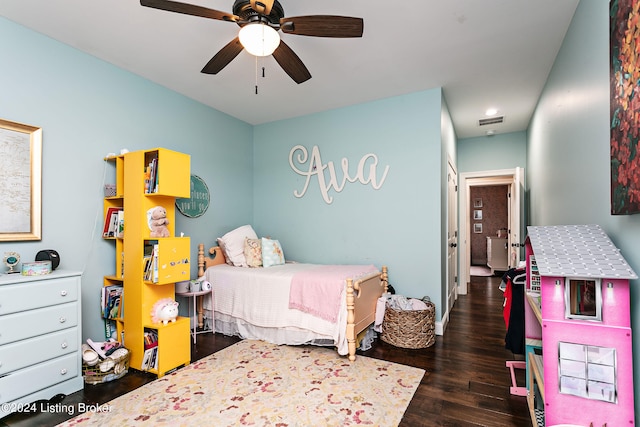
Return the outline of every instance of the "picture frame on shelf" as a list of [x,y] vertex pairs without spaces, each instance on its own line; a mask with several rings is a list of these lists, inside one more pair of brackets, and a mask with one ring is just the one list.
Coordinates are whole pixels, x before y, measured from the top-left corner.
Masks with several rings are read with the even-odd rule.
[[0,119],[0,150],[3,154],[0,158],[0,220],[0,241],[28,241],[41,240],[42,172],[42,129],[38,127]]

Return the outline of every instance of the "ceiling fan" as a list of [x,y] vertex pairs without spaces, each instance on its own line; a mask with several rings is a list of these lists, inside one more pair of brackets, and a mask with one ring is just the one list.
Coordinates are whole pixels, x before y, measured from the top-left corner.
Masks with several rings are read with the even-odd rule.
[[[234,0],[233,13],[227,13],[205,7],[168,0],[139,0],[142,6],[178,13],[235,23],[241,27],[239,35],[222,48],[204,67],[200,72],[208,74],[217,74],[225,67],[244,49],[256,56],[267,56],[272,54],[275,60],[294,81],[299,84],[311,79],[311,75],[307,68],[295,52],[283,41],[279,39],[278,31],[289,34],[320,37],[347,38],[362,37],[364,24],[362,18],[327,15],[318,15],[291,17],[285,17],[284,10],[278,0]],[[247,30],[256,30],[260,42],[266,44],[268,36],[275,36],[271,49],[257,52],[250,49],[243,37]]]

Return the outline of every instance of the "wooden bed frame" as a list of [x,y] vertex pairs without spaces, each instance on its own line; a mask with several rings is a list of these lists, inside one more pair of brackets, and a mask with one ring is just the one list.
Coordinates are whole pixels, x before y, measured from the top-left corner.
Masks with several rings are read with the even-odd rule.
[[[386,266],[382,266],[380,275],[357,280],[347,279],[346,303],[347,311],[347,319],[346,334],[348,345],[349,360],[354,362],[355,358],[357,336],[370,325],[375,321],[375,315],[378,297],[387,292],[388,282],[388,270]],[[208,255],[205,255],[204,244],[200,243],[198,246],[198,277],[203,277],[205,270],[209,267],[226,263],[225,258],[221,248],[215,246],[208,249]],[[202,310],[200,307],[199,312],[199,316],[201,316]]]

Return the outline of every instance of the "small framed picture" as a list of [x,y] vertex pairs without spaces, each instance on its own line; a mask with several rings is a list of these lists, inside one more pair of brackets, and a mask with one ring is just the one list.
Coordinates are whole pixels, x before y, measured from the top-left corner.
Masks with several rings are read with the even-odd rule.
[[482,223],[474,223],[474,233],[482,233],[483,231]]
[[474,220],[482,220],[482,210],[474,210]]
[[483,207],[483,205],[482,198],[475,198],[473,203],[473,207],[475,208],[479,208]]

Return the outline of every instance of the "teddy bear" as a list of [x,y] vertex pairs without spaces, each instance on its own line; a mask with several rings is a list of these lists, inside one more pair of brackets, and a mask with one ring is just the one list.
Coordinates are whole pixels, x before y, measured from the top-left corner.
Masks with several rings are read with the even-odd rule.
[[152,208],[147,211],[148,224],[151,231],[150,233],[150,237],[169,237],[170,233],[168,227],[169,221],[166,217],[166,209],[161,206],[157,206]]

